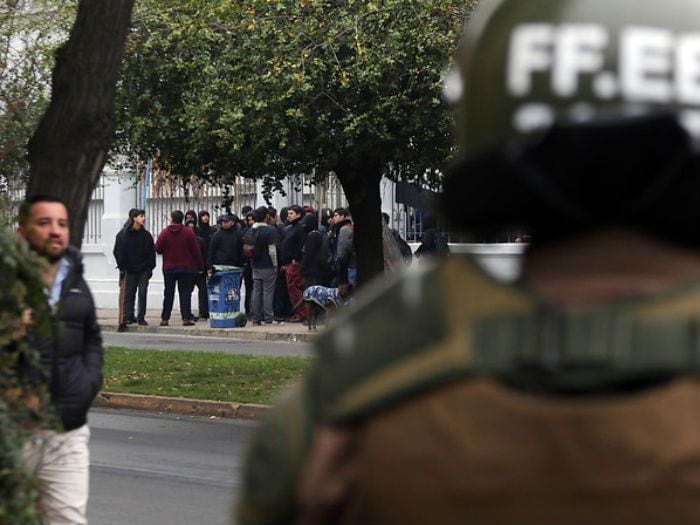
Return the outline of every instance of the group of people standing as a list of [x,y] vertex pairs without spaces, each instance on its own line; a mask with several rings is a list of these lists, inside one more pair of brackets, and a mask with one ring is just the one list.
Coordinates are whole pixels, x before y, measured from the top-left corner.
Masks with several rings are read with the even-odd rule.
[[251,321],[255,324],[283,322],[306,322],[306,310],[302,304],[303,290],[312,285],[334,286],[354,283],[356,272],[352,222],[346,209],[338,208],[332,215],[335,225],[329,229],[327,220],[328,212],[324,213],[320,219],[316,211],[308,206],[294,205],[281,210],[279,220],[275,209],[262,207],[255,210],[244,210],[246,219],[253,222],[252,230],[246,234],[249,239],[254,239],[254,248],[250,260],[252,287]]
[[[293,205],[278,211],[274,207],[243,208],[240,218],[233,214],[222,214],[213,226],[208,211],[172,211],[170,224],[162,230],[155,241],[144,225],[145,210],[131,209],[128,220],[116,238],[113,252],[120,272],[120,312],[119,331],[124,331],[129,324],[147,325],[146,314],[148,284],[156,264],[155,253],[163,255],[164,297],[160,324],[165,327],[169,324],[177,286],[183,326],[192,326],[198,318],[209,319],[207,278],[215,269],[242,268],[242,286],[245,290],[244,310],[254,325],[288,322],[305,322],[307,312],[301,303],[304,289],[312,285],[337,286],[344,284],[355,285],[357,272],[354,244],[354,226],[348,209],[324,210],[320,215],[310,206]],[[197,287],[198,317],[192,314],[191,296]],[[138,296],[138,308],[134,307]]]

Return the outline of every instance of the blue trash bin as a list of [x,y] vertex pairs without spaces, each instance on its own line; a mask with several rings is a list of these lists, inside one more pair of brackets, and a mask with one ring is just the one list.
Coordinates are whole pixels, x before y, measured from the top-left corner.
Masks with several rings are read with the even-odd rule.
[[242,271],[241,269],[231,269],[224,271],[219,271],[214,273],[209,277],[207,285],[209,301],[210,326],[213,328],[227,328],[236,327],[241,325],[240,301],[240,282]]

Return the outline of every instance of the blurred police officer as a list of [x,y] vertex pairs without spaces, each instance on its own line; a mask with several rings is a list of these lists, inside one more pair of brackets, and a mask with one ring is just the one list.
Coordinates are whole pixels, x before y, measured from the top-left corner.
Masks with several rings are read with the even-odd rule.
[[462,157],[445,181],[444,211],[453,224],[477,235],[523,225],[532,233],[533,244],[525,257],[522,281],[511,287],[492,279],[470,260],[453,257],[379,287],[319,340],[318,358],[307,378],[263,428],[252,450],[238,515],[244,523],[412,523],[627,524],[700,523],[700,158],[696,150],[700,131],[700,3],[692,0],[668,0],[662,6],[651,0],[482,0],[465,32],[459,60],[460,71],[446,81],[448,95],[458,104]]

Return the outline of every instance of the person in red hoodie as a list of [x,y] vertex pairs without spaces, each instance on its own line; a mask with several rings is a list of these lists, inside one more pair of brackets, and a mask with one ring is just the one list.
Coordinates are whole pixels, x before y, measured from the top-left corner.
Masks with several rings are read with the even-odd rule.
[[155,245],[155,251],[163,256],[164,290],[164,299],[160,326],[168,326],[174,300],[175,285],[177,284],[181,314],[184,326],[191,326],[195,324],[191,309],[191,296],[196,280],[197,274],[205,272],[205,266],[195,234],[183,225],[184,214],[177,209],[171,213],[171,224],[161,231]]

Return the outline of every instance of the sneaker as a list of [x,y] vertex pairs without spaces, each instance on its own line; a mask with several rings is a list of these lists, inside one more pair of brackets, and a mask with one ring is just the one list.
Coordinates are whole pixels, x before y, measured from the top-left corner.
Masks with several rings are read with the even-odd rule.
[[127,327],[125,323],[123,323],[119,325],[117,329],[117,332],[122,333],[127,331]]
[[183,326],[193,326],[195,325],[195,321],[191,319],[186,319],[188,320],[183,320]]
[[257,326],[261,326],[261,322],[259,321],[255,321],[251,323],[253,324],[251,325]]
[[134,318],[131,318],[124,321],[124,324],[128,325],[132,324],[136,324],[137,322],[138,321]]
[[163,320],[160,322],[160,326],[167,326],[169,325],[169,321],[167,320]]
[[145,319],[141,319],[137,321],[137,322],[139,326],[148,326],[148,323]]
[[288,322],[297,323],[301,322],[304,320],[300,317],[293,316],[287,320]]

